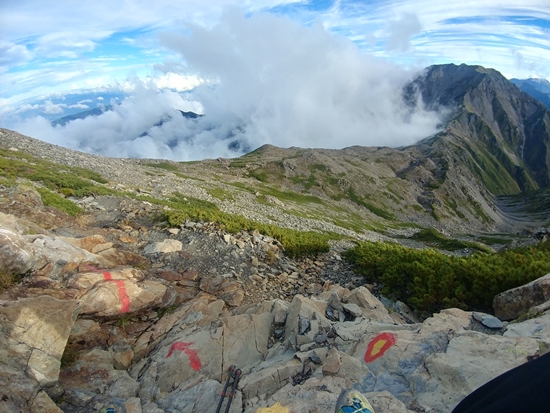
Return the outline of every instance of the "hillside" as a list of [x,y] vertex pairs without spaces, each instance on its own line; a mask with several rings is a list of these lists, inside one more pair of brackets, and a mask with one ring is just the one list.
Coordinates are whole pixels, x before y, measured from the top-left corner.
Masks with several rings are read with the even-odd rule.
[[[228,218],[218,213],[219,223],[206,218],[216,211],[212,204],[192,198],[190,194],[206,197],[208,192],[190,184],[186,187],[170,176],[168,162],[149,166],[129,160],[112,160],[75,153],[1,130],[2,143],[9,134],[22,149],[2,149],[2,178],[0,182],[0,410],[27,413],[81,413],[95,411],[110,403],[134,413],[214,412],[230,365],[240,367],[242,374],[229,413],[257,413],[259,408],[280,403],[294,413],[332,412],[339,392],[352,386],[364,392],[378,412],[409,413],[428,410],[438,413],[448,413],[466,394],[499,374],[542,355],[550,349],[550,315],[546,296],[538,297],[547,286],[549,275],[517,293],[500,294],[495,309],[504,320],[521,317],[511,325],[487,314],[449,308],[423,320],[403,303],[379,296],[382,285],[358,274],[357,268],[345,259],[350,240],[331,241],[329,250],[306,257],[292,257],[287,243],[291,233],[277,233],[281,241],[255,229],[231,231],[221,221]],[[133,189],[74,164],[93,166],[125,182],[134,181]],[[178,201],[160,202],[161,190],[188,190]],[[164,219],[173,210],[188,214],[181,224],[171,224]],[[389,346],[376,355],[368,348],[385,339]],[[154,179],[150,194],[140,187],[146,179]],[[496,278],[501,273],[496,266],[490,266]],[[65,159],[65,164],[53,163],[53,159]],[[303,226],[317,222],[301,220]],[[376,260],[384,266],[383,254]],[[538,260],[546,253],[541,247]]]

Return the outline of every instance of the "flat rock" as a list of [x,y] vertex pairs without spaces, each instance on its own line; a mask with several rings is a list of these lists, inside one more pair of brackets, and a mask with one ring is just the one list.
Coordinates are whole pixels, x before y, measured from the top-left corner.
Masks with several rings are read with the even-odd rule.
[[[43,296],[35,298],[27,298],[14,302],[0,301],[0,360],[15,368],[20,369],[21,374],[25,374],[43,386],[50,386],[56,383],[59,375],[60,361],[72,327],[77,315],[78,302],[73,300],[60,300],[47,296]],[[9,382],[3,384],[9,387]]]
[[165,253],[169,253],[182,251],[184,245],[180,241],[171,239],[165,239],[165,241],[152,243],[148,245],[144,248],[144,254]]

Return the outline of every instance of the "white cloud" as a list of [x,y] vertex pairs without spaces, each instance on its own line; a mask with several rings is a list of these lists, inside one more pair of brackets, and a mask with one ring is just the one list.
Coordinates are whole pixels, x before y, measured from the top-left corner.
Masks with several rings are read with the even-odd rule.
[[99,101],[103,101],[104,99],[104,98],[100,96],[101,97],[97,97],[98,102]]
[[18,45],[13,43],[4,41],[0,41],[0,66],[12,67],[17,66],[28,61],[32,58],[32,54],[29,51],[26,46],[22,45]]
[[389,22],[389,36],[385,46],[388,51],[396,51],[407,52],[411,47],[411,40],[413,36],[421,32],[422,26],[416,14],[412,13],[405,13],[398,19]]
[[91,103],[94,101],[91,99],[84,99],[82,100],[81,100],[77,103],[80,104]]
[[158,76],[150,77],[146,80],[151,83],[151,85],[158,89],[164,89],[164,88],[176,90],[182,92],[194,89],[196,87],[204,83],[204,80],[197,76],[187,76],[176,73],[171,72]]
[[[19,131],[59,145],[109,156],[153,157],[181,160],[235,156],[267,143],[285,147],[293,146],[338,148],[354,145],[380,145],[397,146],[411,144],[435,132],[437,115],[418,109],[412,112],[402,103],[401,88],[412,75],[393,65],[362,53],[349,39],[331,36],[320,24],[307,28],[287,19],[268,15],[255,15],[247,19],[234,9],[224,15],[220,24],[210,29],[193,26],[189,36],[164,36],[165,44],[180,52],[184,61],[176,70],[187,69],[188,75],[167,71],[158,85],[165,81],[173,85],[180,81],[188,88],[188,80],[215,79],[195,87],[191,95],[183,95],[170,90],[158,91],[156,82],[132,80],[127,82],[127,88],[133,95],[118,105],[112,100],[113,109],[99,116],[71,122],[64,126],[51,127],[42,117],[16,125]],[[187,111],[204,112],[205,116],[193,120],[185,119],[177,109]]]
[[81,103],[76,103],[78,104],[69,105],[68,108],[75,109],[89,109],[89,106]]
[[18,111],[19,113],[31,110],[35,110],[39,108],[41,106],[37,104],[31,105],[33,104],[25,104],[18,107]]
[[46,100],[43,107],[43,112],[47,114],[58,114],[63,113],[64,109],[68,106],[65,104],[55,104],[50,100]]

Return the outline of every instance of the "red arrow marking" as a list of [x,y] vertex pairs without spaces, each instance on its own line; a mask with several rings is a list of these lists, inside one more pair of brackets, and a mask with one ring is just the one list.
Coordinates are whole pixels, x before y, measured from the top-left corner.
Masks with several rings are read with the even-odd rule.
[[194,370],[200,370],[201,366],[201,362],[195,350],[188,348],[195,343],[174,342],[171,346],[166,358],[169,358],[172,354],[174,350],[182,351],[189,357],[190,365]]
[[380,357],[391,347],[396,343],[396,339],[394,335],[390,333],[386,332],[379,335],[372,340],[368,345],[368,347],[364,357],[365,362],[369,363],[375,360]]

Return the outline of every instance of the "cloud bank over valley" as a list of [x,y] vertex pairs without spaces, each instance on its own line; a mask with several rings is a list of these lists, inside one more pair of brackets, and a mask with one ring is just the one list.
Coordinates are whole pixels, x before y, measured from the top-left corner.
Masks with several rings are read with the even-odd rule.
[[[20,132],[58,145],[111,157],[142,157],[181,160],[239,156],[266,143],[281,146],[340,148],[354,145],[373,146],[400,146],[412,144],[437,131],[438,115],[418,107],[413,110],[402,103],[402,88],[416,73],[361,50],[349,38],[329,33],[320,22],[306,27],[285,17],[261,13],[246,18],[237,8],[225,11],[218,23],[210,28],[189,24],[178,34],[167,32],[160,36],[160,43],[174,52],[172,58],[154,66],[159,77],[146,80],[132,79],[126,89],[127,98],[100,102],[113,107],[99,115],[71,121],[63,125],[51,126],[52,116],[68,108],[87,110],[100,100],[85,99],[69,104],[44,101],[41,116],[27,117],[10,115],[11,127]],[[205,115],[194,119],[183,117],[180,111],[192,111]],[[403,31],[405,38],[418,29],[412,18],[409,27]],[[405,48],[405,40],[395,37],[394,48]],[[174,87],[175,81],[185,79],[178,87]]]

